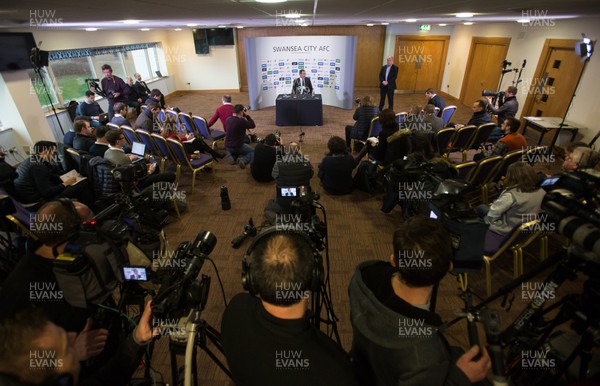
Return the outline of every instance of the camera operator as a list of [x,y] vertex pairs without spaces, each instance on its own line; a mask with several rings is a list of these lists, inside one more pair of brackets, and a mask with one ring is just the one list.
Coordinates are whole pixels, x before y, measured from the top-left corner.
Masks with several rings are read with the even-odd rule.
[[151,316],[151,303],[148,302],[134,331],[121,342],[116,352],[105,365],[84,379],[80,379],[80,357],[74,333],[67,332],[36,310],[26,310],[0,322],[0,384],[8,386],[42,385],[103,386],[107,385],[122,386],[127,385],[139,364],[146,344],[151,341],[153,334],[150,324]]
[[[359,107],[354,111],[353,119],[356,121],[354,125],[345,127],[345,139],[347,148],[351,150],[351,140],[354,139],[361,141],[365,141],[369,135],[369,131],[372,119],[376,117],[379,113],[379,108],[375,106],[372,97],[367,95],[359,103]],[[362,147],[362,143],[358,142],[355,145],[355,151],[359,152]]]
[[244,106],[239,104],[234,106],[233,115],[227,118],[225,128],[226,133],[225,140],[225,147],[227,151],[232,158],[231,162],[234,163],[237,156],[237,162],[240,168],[244,169],[246,165],[252,163],[254,153],[254,149],[249,145],[244,142],[246,138],[246,131],[255,128],[256,125],[252,118],[248,115]]
[[[20,310],[28,308],[37,308],[44,312],[49,321],[71,332],[83,331],[77,339],[78,352],[80,353],[79,360],[85,360],[100,353],[104,347],[108,332],[100,329],[91,329],[91,319],[85,320],[92,315],[90,310],[72,306],[66,301],[60,288],[53,270],[54,259],[64,253],[69,238],[75,235],[81,221],[89,221],[92,217],[90,209],[79,202],[59,201],[51,201],[42,206],[32,219],[31,227],[39,240],[28,239],[27,255],[18,264],[4,283],[0,291],[0,319],[7,318]],[[56,249],[56,256],[53,249]]]
[[[459,348],[450,346],[438,328],[442,323],[441,318],[429,309],[434,285],[440,282],[452,268],[452,250],[450,237],[439,221],[421,217],[412,217],[393,233],[394,253],[389,257],[390,262],[370,261],[362,263],[358,266],[349,286],[349,291],[353,337],[351,357],[362,385],[467,385],[484,380],[492,365],[486,350],[480,351],[479,346],[472,346],[464,355]],[[473,360],[480,352],[481,356],[480,360]]]
[[[114,115],[114,104],[117,102],[126,102],[128,88],[125,82],[119,76],[113,76],[113,71],[111,66],[105,63],[101,68],[105,77],[101,81],[101,86],[108,97],[108,106],[109,120],[111,120]],[[92,91],[96,91],[93,88]]]
[[265,138],[263,143],[258,143],[255,148],[253,160],[251,164],[251,173],[253,178],[258,182],[269,182],[273,181],[272,171],[277,158],[277,146],[281,146],[280,139],[274,134],[268,134]]
[[224,314],[221,327],[223,348],[236,386],[254,386],[277,385],[304,386],[357,385],[347,354],[327,336],[313,325],[307,314],[311,292],[320,284],[315,271],[322,269],[322,261],[314,256],[311,244],[300,234],[275,232],[258,237],[246,254],[250,261],[249,265],[245,260],[243,272],[250,293],[237,294],[230,302]]
[[516,96],[518,89],[514,86],[509,86],[504,93],[504,98],[503,102],[499,97],[499,107],[495,108],[492,102],[493,97],[489,96],[487,97],[488,101],[488,111],[497,116],[498,127],[492,132],[488,139],[490,141],[495,141],[502,137],[502,131],[501,126],[506,118],[514,118],[517,113],[519,105]]

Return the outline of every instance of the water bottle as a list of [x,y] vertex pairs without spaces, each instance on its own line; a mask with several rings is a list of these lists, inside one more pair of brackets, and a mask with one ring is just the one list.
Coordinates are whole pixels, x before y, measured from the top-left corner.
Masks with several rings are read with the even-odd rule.
[[229,197],[227,188],[224,184],[221,188],[220,194],[221,198],[221,202],[222,210],[230,210],[231,208],[231,203]]

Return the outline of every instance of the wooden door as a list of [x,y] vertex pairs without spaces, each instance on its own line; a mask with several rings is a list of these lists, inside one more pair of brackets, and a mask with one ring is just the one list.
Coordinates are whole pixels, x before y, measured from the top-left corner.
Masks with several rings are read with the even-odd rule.
[[566,112],[579,78],[584,68],[584,64],[574,51],[575,40],[559,39],[548,39],[539,60],[535,75],[532,79],[524,79],[519,86],[520,95],[527,94],[527,98],[521,116],[563,117]]
[[[481,97],[482,90],[486,89],[495,91],[497,90],[502,71],[503,62],[506,58],[507,53],[511,38],[489,38],[473,37],[462,87],[460,100],[463,104],[471,106],[473,102]],[[505,76],[510,76],[510,73]]]
[[439,90],[440,89],[447,53],[449,41],[449,36],[396,36],[395,57],[394,63],[399,67],[399,72],[396,84],[399,91],[404,92],[423,92],[428,88],[432,87]]

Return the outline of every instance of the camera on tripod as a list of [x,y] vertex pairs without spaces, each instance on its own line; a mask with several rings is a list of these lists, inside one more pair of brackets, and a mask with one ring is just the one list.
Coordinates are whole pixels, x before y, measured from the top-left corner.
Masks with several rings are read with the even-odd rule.
[[88,85],[88,89],[92,90],[93,92],[102,97],[107,97],[107,95],[102,89],[98,82],[99,82],[99,78],[88,78],[84,80],[87,84]]
[[206,304],[209,290],[210,279],[203,279],[199,283],[196,279],[204,263],[216,245],[218,239],[209,231],[201,231],[193,242],[182,242],[175,251],[172,258],[181,262],[180,266],[186,266],[185,271],[181,270],[173,271],[169,270],[157,273],[158,278],[161,288],[153,300],[152,311],[156,318],[177,317],[187,316],[192,309],[203,310]]

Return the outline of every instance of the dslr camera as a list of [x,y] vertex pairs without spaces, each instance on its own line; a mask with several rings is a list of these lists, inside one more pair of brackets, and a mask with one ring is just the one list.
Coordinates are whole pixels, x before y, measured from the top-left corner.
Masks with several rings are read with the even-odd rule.
[[481,95],[485,97],[487,97],[489,96],[497,98],[497,97],[504,98],[505,94],[505,91],[495,92],[496,91],[486,90],[484,88]]

